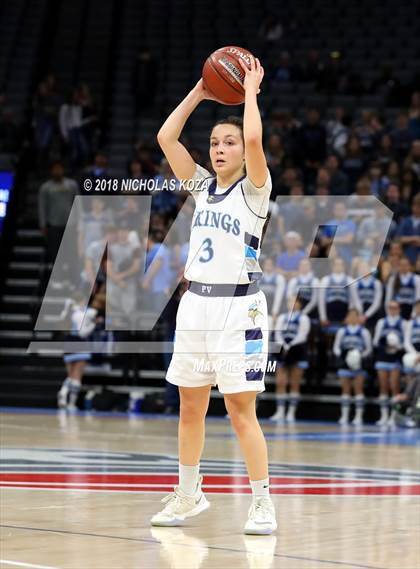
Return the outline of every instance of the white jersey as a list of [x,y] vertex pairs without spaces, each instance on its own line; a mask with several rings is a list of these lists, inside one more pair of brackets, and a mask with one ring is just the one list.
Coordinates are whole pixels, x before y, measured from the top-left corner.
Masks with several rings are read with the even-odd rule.
[[272,184],[270,175],[267,169],[267,178],[263,187],[257,189],[247,176],[243,177],[227,189],[218,188],[214,177],[198,164],[193,179],[201,183],[197,184],[197,189],[191,192],[195,199],[196,205],[192,220],[189,252],[185,272],[186,279],[207,284],[247,284],[260,278],[262,273],[259,263],[262,231],[268,213],[269,199]]

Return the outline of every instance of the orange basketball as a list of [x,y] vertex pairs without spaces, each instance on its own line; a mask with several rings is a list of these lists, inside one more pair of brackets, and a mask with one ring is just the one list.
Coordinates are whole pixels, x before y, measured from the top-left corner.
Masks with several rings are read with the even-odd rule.
[[207,59],[203,67],[202,76],[205,86],[211,93],[215,97],[222,103],[228,105],[234,105],[243,104],[245,97],[245,92],[243,86],[243,82],[245,74],[239,63],[240,58],[249,68],[251,63],[249,58],[253,56],[248,50],[234,46],[228,46],[219,49],[212,53]]

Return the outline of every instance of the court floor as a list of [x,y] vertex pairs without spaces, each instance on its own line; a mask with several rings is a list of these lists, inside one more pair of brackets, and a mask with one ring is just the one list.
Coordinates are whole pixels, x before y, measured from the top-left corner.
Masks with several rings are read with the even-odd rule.
[[182,528],[150,528],[149,519],[161,507],[160,500],[171,490],[177,479],[177,418],[129,416],[121,414],[69,414],[52,411],[3,409],[1,416],[0,516],[1,520],[0,567],[84,569],[152,569],[245,568],[330,569],[334,568],[413,569],[420,567],[420,477],[419,430],[381,430],[376,427],[342,428],[330,423],[298,422],[294,427],[261,421],[269,444],[271,484],[279,525],[276,536],[244,536],[242,531],[250,501],[246,472],[228,419],[208,418],[207,438],[201,470],[204,475],[204,488],[212,507]]

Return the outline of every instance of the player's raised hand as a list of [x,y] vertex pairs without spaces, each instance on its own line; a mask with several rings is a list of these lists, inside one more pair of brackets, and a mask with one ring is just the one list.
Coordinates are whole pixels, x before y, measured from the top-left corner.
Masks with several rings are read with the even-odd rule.
[[208,89],[206,89],[204,82],[202,78],[200,78],[200,79],[197,83],[194,88],[194,91],[197,92],[201,99],[202,100],[212,100],[217,102],[221,102],[215,97],[214,97]]
[[241,66],[245,73],[244,81],[243,86],[245,91],[252,89],[256,94],[260,94],[260,85],[262,81],[264,74],[264,68],[262,67],[258,58],[250,57],[250,69],[240,58],[239,62]]

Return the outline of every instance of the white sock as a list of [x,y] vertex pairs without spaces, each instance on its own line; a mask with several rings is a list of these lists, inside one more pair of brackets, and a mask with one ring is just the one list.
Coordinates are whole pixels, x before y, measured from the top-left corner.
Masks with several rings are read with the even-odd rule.
[[70,377],[66,377],[66,378],[63,382],[61,386],[60,391],[62,390],[65,391],[65,390],[70,388],[71,384],[71,380],[72,381]]
[[70,378],[70,389],[69,402],[70,406],[75,406],[77,401],[78,396],[81,388],[81,384],[79,381]]
[[350,410],[350,404],[351,400],[349,395],[342,395],[341,398],[341,419],[348,421],[349,414]]
[[191,466],[189,465],[183,465],[179,462],[179,485],[181,490],[186,494],[191,496],[195,494],[197,488],[197,484],[199,475],[199,464]]
[[254,498],[263,496],[265,497],[269,497],[269,478],[265,478],[267,479],[258,480],[254,481],[250,480],[250,484],[252,489],[252,493]]

